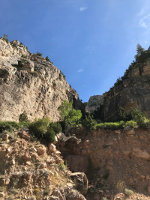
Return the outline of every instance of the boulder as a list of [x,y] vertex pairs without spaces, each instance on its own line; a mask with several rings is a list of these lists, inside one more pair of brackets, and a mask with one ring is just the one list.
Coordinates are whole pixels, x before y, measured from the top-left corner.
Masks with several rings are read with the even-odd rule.
[[88,189],[88,180],[85,173],[81,172],[74,172],[76,173],[72,173],[70,176],[71,178],[75,184],[76,189],[78,190],[84,195],[87,193]]

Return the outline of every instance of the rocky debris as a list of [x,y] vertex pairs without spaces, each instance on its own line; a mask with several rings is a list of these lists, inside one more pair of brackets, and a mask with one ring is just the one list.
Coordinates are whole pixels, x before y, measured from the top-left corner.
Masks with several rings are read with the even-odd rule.
[[21,138],[25,139],[26,140],[30,140],[31,137],[30,137],[29,133],[25,131],[21,131],[19,134]]
[[70,176],[73,181],[75,184],[77,190],[78,190],[84,195],[87,193],[88,189],[88,180],[85,173],[77,172],[73,173],[70,175]]
[[27,113],[29,120],[33,120],[36,118],[41,118],[46,115],[50,117],[52,121],[56,121],[60,119],[58,108],[64,100],[74,101],[73,102],[74,107],[83,109],[83,105],[79,99],[78,95],[74,89],[68,84],[62,72],[51,63],[41,56],[39,56],[36,54],[31,54],[24,45],[20,44],[17,40],[11,43],[3,40],[4,39],[0,39],[0,103],[0,116],[1,120],[10,121],[19,121],[19,115],[25,111]]
[[150,197],[146,196],[145,195],[133,192],[133,194],[127,195],[123,193],[118,193],[120,194],[115,195],[114,200],[150,200]]
[[46,152],[46,148],[43,146],[41,146],[37,148],[37,152],[39,156],[44,156]]
[[[77,199],[81,200],[85,200],[85,197],[81,194],[74,188],[74,184],[70,177],[71,172],[67,168],[64,164],[64,162],[61,157],[60,152],[56,149],[55,145],[51,144],[50,149],[36,141],[33,142],[33,138],[25,131],[21,131],[15,135],[15,141],[12,134],[8,133],[4,133],[0,135],[0,172],[0,198],[9,199],[43,199],[47,200],[52,199],[66,200],[71,198],[75,200]],[[12,136],[9,140],[9,134]],[[5,140],[2,139],[5,138]],[[59,197],[62,196],[62,198]]]

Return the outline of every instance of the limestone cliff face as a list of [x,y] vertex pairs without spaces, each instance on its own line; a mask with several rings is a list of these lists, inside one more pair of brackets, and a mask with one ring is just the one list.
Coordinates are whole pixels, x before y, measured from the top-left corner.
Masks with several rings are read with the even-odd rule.
[[99,108],[100,108],[100,107],[103,103],[103,95],[93,95],[95,96],[91,96],[88,102],[87,101],[86,111],[90,113],[93,112]]
[[120,120],[119,111],[121,107],[128,113],[132,110],[130,109],[136,108],[144,112],[147,117],[150,117],[150,50],[148,50],[143,53],[136,61],[131,64],[129,68],[126,72],[124,76],[115,83],[114,87],[110,89],[107,93],[104,94],[104,99],[103,108],[101,113],[104,121],[115,121]]
[[81,103],[76,92],[66,81],[64,76],[60,70],[54,66],[51,62],[40,56],[36,54],[32,54],[28,51],[26,47],[17,41],[10,42],[0,39],[0,120],[11,120],[18,121],[20,114],[24,111],[26,111],[30,120],[34,120],[36,118],[40,118],[46,115],[50,117],[53,122],[59,119],[59,115],[58,108],[65,99],[70,101],[72,100],[75,107],[81,107]]

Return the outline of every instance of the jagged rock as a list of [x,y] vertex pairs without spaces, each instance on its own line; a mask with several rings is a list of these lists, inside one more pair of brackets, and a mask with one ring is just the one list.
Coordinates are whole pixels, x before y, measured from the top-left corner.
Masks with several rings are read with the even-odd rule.
[[100,108],[100,107],[103,103],[104,98],[103,95],[93,95],[95,96],[91,96],[88,101],[85,109],[86,109],[87,112],[91,113]]
[[[31,135],[30,140],[26,140],[20,137],[18,131],[16,134],[16,140],[12,140],[11,142],[7,143],[3,139],[2,135],[0,135],[0,142],[1,140],[0,149],[0,190],[1,198],[10,197],[13,199],[36,199],[38,198],[48,200],[54,198],[54,199],[65,200],[67,199],[67,195],[70,195],[68,190],[72,191],[74,185],[69,175],[71,173],[63,164],[64,162],[60,155],[60,152],[57,150],[55,145],[52,145],[54,151],[53,153],[48,151],[48,147],[45,146],[36,141],[34,141]],[[79,195],[76,197],[82,197],[79,192],[75,192]],[[68,187],[67,193],[65,192]]]
[[46,148],[43,146],[39,147],[38,146],[37,151],[38,155],[42,156],[43,155],[46,153]]
[[29,132],[23,131],[19,134],[21,138],[28,140],[30,140],[30,135],[27,133]]
[[51,200],[59,200],[59,197],[53,196],[52,196],[48,199]]
[[55,151],[56,153],[56,146],[53,144],[49,144],[49,151],[54,153]]
[[104,121],[116,121],[120,120],[120,108],[123,108],[128,115],[131,111],[131,110],[136,108],[144,112],[147,117],[150,117],[150,81],[149,83],[150,75],[150,50],[143,52],[143,55],[140,56],[136,62],[132,63],[130,67],[122,78],[122,80],[118,80],[112,88],[106,93],[104,95],[103,110],[101,110],[101,117],[102,117]]
[[77,191],[78,190],[84,195],[87,193],[88,189],[88,180],[85,173],[77,172],[73,173],[70,175],[70,176],[74,182],[76,186]]
[[10,121],[19,121],[19,115],[25,111],[27,113],[29,120],[33,120],[36,118],[41,118],[46,115],[50,117],[52,121],[56,121],[60,119],[58,108],[64,100],[73,101],[73,105],[77,108],[82,107],[83,109],[83,105],[79,99],[78,95],[74,89],[68,84],[62,72],[51,63],[41,56],[36,55],[30,53],[25,46],[21,44],[17,41],[11,43],[7,42],[0,38],[0,103],[0,119]]
[[86,200],[86,198],[76,190],[72,189],[68,189],[65,191],[66,195],[66,200]]

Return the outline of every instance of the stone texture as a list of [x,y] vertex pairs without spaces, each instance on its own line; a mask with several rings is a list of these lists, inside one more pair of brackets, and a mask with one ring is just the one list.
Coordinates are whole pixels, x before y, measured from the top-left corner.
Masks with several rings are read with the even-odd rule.
[[36,118],[41,118],[46,115],[50,117],[53,122],[59,120],[59,113],[58,108],[64,100],[73,101],[73,105],[77,108],[82,107],[82,104],[78,97],[78,95],[74,89],[72,89],[65,79],[65,78],[61,71],[48,61],[41,56],[35,55],[30,53],[25,46],[24,46],[17,41],[12,42],[14,43],[7,42],[0,38],[0,119],[3,120],[19,121],[19,115],[25,111],[27,113],[29,120],[33,120]]
[[117,81],[111,89],[107,92],[103,94],[103,100],[102,104],[100,99],[97,103],[101,104],[101,108],[99,110],[97,114],[97,118],[99,118],[104,121],[116,121],[120,120],[120,107],[124,108],[128,115],[130,113],[132,109],[136,108],[144,112],[147,117],[150,118],[150,65],[150,49],[146,51],[137,59],[137,60],[130,65],[128,70],[126,71],[124,76],[120,79],[117,80]]
[[70,176],[74,183],[75,183],[76,187],[76,189],[82,193],[84,195],[87,193],[88,189],[88,180],[85,173],[81,172],[83,173],[79,172],[74,172],[76,173],[72,173]]
[[[28,140],[22,137],[17,137],[21,134],[17,133],[15,136],[16,140],[12,140],[7,143],[3,138],[2,133],[0,136],[0,186],[0,199],[34,199],[41,199],[45,200],[54,199],[64,200],[68,199],[81,200],[85,200],[85,197],[76,190],[70,176],[71,172],[64,166],[64,162],[61,157],[60,152],[56,149],[55,144],[53,147],[54,152],[48,151],[48,147],[45,146],[36,141],[33,141],[32,135]],[[81,178],[81,174],[77,176]],[[86,178],[82,175],[83,179]],[[23,131],[20,132],[23,133]]]
[[103,95],[93,95],[95,96],[91,96],[88,101],[85,110],[86,108],[86,111],[91,113],[98,109],[99,107],[100,109],[100,107],[103,103],[104,97],[103,99]]

